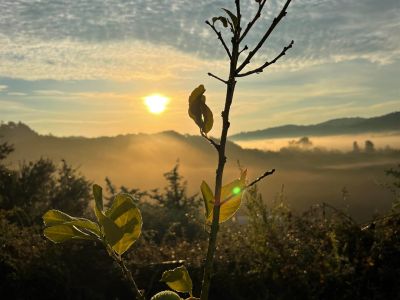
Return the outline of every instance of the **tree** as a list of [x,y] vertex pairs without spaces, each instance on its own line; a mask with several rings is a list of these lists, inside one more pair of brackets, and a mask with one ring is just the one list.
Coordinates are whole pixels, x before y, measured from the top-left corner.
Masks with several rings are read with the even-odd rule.
[[366,140],[365,143],[365,152],[367,153],[371,153],[375,151],[375,148],[373,142],[369,140]]

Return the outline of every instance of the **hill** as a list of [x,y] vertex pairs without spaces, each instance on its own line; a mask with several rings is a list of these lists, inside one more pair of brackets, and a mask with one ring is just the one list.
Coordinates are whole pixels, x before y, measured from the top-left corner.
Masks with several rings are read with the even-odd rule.
[[389,114],[371,118],[343,118],[331,120],[322,123],[311,125],[287,125],[260,130],[247,132],[243,132],[230,136],[230,139],[235,141],[244,140],[252,140],[273,138],[292,137],[315,136],[345,135],[375,132],[383,132],[400,131],[400,112],[394,112]]
[[[201,181],[206,180],[212,186],[214,182],[215,166],[217,159],[214,149],[209,143],[199,136],[183,135],[173,131],[167,131],[155,134],[133,134],[110,137],[87,138],[81,137],[60,137],[40,135],[24,124],[8,123],[0,126],[0,142],[7,141],[14,145],[16,150],[9,157],[6,163],[16,168],[24,161],[30,161],[43,157],[58,161],[64,159],[75,167],[89,179],[103,185],[106,175],[116,184],[145,190],[163,187],[166,184],[162,175],[173,168],[179,158],[180,172],[188,182],[189,193],[198,193]],[[249,170],[249,178],[253,179],[267,170],[273,168],[277,170],[275,174],[260,183],[259,187],[266,201],[273,201],[283,185],[286,201],[295,209],[302,210],[316,203],[327,202],[347,210],[361,218],[367,218],[376,210],[382,211],[389,208],[393,199],[392,195],[376,183],[386,181],[384,170],[396,165],[400,158],[400,150],[386,150],[356,153],[352,152],[325,151],[316,149],[304,150],[293,148],[286,148],[276,152],[265,152],[258,150],[244,149],[230,141],[227,146],[227,166],[224,176],[226,181],[236,178],[239,173],[237,161]]]

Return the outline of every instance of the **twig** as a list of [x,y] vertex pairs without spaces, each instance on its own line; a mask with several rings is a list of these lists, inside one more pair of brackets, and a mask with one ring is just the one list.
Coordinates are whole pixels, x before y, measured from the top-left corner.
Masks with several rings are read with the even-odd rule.
[[241,42],[244,38],[255,23],[260,16],[261,16],[261,12],[266,2],[266,0],[264,0],[259,2],[259,6],[258,10],[256,14],[252,20],[253,21],[249,22],[245,30],[242,35],[239,39],[239,42]]
[[287,14],[286,10],[291,2],[293,0],[286,0],[285,4],[281,10],[278,16],[274,19],[272,23],[262,38],[256,46],[249,54],[239,67],[238,67],[236,71],[236,75],[240,73],[243,69],[250,61],[254,55],[255,55],[265,42],[284,16]]
[[215,142],[215,141],[210,138],[201,130],[200,131],[201,136],[205,138],[207,140],[215,147],[217,151],[219,151],[220,145]]
[[272,61],[268,62],[268,61],[266,62],[261,66],[255,69],[241,74],[237,74],[236,77],[242,77],[247,76],[252,74],[257,73],[257,74],[263,72],[264,69],[271,65],[275,63],[283,56],[284,56],[289,49],[293,47],[294,41],[292,40],[290,44],[283,49],[279,55],[275,57]]
[[204,22],[211,27],[216,34],[218,38],[221,42],[230,59],[232,58],[232,56],[220,32],[215,28],[215,26],[208,21]]
[[241,15],[240,0],[235,0],[236,9],[237,17],[237,22],[236,31],[234,35],[237,40],[238,43],[239,41],[241,29],[241,25],[240,27],[241,21]]
[[243,52],[247,50],[248,50],[248,46],[246,44],[245,46],[240,52],[239,50],[239,55]]
[[268,171],[267,171],[263,174],[257,178],[249,184],[246,187],[247,190],[249,188],[266,177],[271,175],[274,174],[275,170],[276,169],[272,169]]
[[[248,185],[247,186],[243,188],[242,192],[246,190],[252,186],[266,177],[271,175],[274,174],[275,170],[276,169],[271,169],[273,170],[267,171],[262,175],[256,179]],[[231,199],[237,195],[232,194],[227,198],[223,200],[219,203],[219,207],[220,206],[227,202]]]
[[209,72],[207,74],[212,77],[224,83],[225,84],[227,84],[227,81],[222,79],[222,78],[219,77]]

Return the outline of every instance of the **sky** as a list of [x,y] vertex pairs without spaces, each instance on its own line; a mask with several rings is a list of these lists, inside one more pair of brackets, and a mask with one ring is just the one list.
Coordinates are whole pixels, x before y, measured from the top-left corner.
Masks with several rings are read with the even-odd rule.
[[[208,71],[225,78],[228,71],[228,60],[218,40],[204,21],[223,14],[222,7],[233,10],[234,0],[104,0],[0,0],[0,120],[26,123],[39,133],[66,136],[76,135],[89,137],[143,132],[150,133],[166,130],[173,130],[183,133],[198,134],[198,128],[187,115],[188,97],[192,90],[200,84],[205,84],[207,101],[215,116],[215,127],[209,134],[219,137],[220,115],[224,101],[225,85],[206,75]],[[232,108],[230,133],[260,129],[287,124],[312,124],[334,118],[359,116],[370,117],[400,110],[400,2],[396,0],[293,0],[287,14],[249,67],[255,67],[273,58],[293,39],[295,44],[282,59],[260,74],[239,79]],[[251,50],[284,3],[279,0],[269,0],[262,16],[245,42]],[[166,111],[158,115],[150,114],[144,104],[144,97],[155,93],[162,94],[170,99]],[[248,21],[255,13],[258,4],[253,0],[242,0],[243,21]],[[224,36],[229,42],[229,32],[224,32]]]

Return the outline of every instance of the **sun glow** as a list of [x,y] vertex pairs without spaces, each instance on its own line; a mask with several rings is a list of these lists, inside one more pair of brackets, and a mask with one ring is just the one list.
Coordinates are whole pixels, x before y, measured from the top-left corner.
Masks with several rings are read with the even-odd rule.
[[166,105],[168,104],[169,100],[170,99],[159,94],[154,94],[152,95],[151,95],[144,97],[145,104],[147,107],[150,113],[156,114],[160,114],[161,113],[166,109]]

